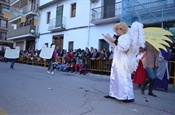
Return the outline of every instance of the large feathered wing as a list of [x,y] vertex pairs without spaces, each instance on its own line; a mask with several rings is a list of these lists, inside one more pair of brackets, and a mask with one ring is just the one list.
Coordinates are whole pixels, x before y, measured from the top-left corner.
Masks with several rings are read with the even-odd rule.
[[130,29],[128,33],[130,38],[131,43],[130,46],[129,51],[128,49],[127,55],[129,60],[128,61],[128,66],[127,64],[129,72],[131,73],[137,69],[138,64],[136,59],[136,55],[139,53],[139,49],[140,47],[144,48],[145,46],[145,40],[144,36],[145,37],[144,35],[143,24],[138,22],[133,22]]
[[149,43],[159,51],[161,49],[165,50],[166,52],[167,50],[166,46],[167,47],[170,47],[169,43],[173,43],[173,41],[169,38],[166,36],[173,36],[173,34],[167,30],[163,29],[164,28],[152,27],[147,27],[149,28],[144,28],[145,38],[145,40]]

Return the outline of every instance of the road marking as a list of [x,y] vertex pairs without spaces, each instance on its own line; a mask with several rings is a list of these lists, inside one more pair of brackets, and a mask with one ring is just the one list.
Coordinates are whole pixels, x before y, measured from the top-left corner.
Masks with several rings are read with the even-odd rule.
[[8,113],[2,108],[0,108],[0,115],[8,115]]

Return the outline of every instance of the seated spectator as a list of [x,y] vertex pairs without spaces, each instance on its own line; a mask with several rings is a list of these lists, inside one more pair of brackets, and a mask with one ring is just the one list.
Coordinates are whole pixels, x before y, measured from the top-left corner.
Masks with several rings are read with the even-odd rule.
[[66,60],[64,63],[57,66],[57,70],[60,71],[66,72],[70,71],[71,65],[69,61],[66,62]]
[[83,61],[81,57],[77,57],[76,60],[75,69],[75,73],[79,72],[80,67],[81,67],[83,62],[81,61]]
[[76,58],[74,56],[71,60],[71,65],[70,70],[71,72],[75,72],[75,70]]
[[83,61],[82,65],[81,65],[79,70],[80,74],[82,74],[86,75],[88,71],[87,70],[87,63],[84,58]]
[[104,50],[101,50],[99,55],[98,59],[103,59],[101,60],[105,59],[105,54]]

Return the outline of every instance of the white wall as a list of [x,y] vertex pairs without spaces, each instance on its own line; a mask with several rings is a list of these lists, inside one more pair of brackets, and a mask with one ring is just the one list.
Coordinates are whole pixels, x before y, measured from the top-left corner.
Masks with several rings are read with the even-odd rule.
[[45,43],[49,43],[49,47],[52,42],[52,34],[46,34],[44,35],[40,35],[40,37],[37,41],[37,44],[36,49],[41,50],[39,49],[43,49],[42,48]]
[[[63,16],[66,17],[66,29],[78,27],[84,26],[88,26],[89,22],[90,6],[90,1],[88,0],[81,0],[83,1],[78,0],[72,1],[74,0],[72,0],[64,2],[64,5]],[[71,4],[74,4],[72,3],[76,3],[76,9],[77,7],[76,13],[76,17],[71,18]]]
[[[60,32],[52,33],[49,31],[48,30],[48,24],[46,24],[46,20],[47,12],[51,11],[51,19],[56,17],[56,10],[57,4],[55,4],[46,8],[42,9],[40,15],[40,25],[39,30],[40,34],[44,33],[48,33],[49,34],[40,35],[37,46],[38,49],[41,49],[44,43],[49,43],[49,46],[52,42],[52,37],[53,35],[57,35],[64,34],[63,49],[68,49],[68,45],[69,41],[74,41],[74,49],[82,48],[83,49],[86,47],[93,47],[98,48],[99,40],[103,38],[102,34],[106,34],[109,33],[112,37],[115,33],[113,30],[113,28],[114,24],[97,25],[91,24],[90,23],[90,16],[91,18],[90,8],[100,6],[103,4],[100,0],[99,1],[97,4],[90,4],[90,0],[66,0],[59,4],[57,5],[64,5],[63,8],[63,16],[66,17],[66,31]],[[71,4],[75,3],[75,1],[77,6],[76,17],[72,18],[70,17],[71,11]],[[92,27],[88,28],[89,24]]]
[[56,16],[56,11],[55,13],[56,9],[55,7],[56,5],[53,6],[51,6],[44,9],[40,10],[40,16],[39,27],[39,31],[41,34],[44,33],[51,32],[49,31],[48,30],[49,24],[46,23],[47,19],[47,12],[51,11],[51,19]]
[[107,35],[105,34],[110,34],[110,36],[113,36],[115,33],[113,28],[114,26],[114,24],[105,24],[107,25],[94,26],[90,28],[90,32],[89,45],[88,47],[93,47],[98,49],[99,45],[99,39],[103,39],[103,38],[102,34]]
[[[89,0],[85,0],[79,1],[81,0],[76,0],[77,7],[76,16],[77,17],[71,18],[71,4],[76,3],[72,0],[73,1],[69,0],[68,0],[68,1],[63,2],[60,4],[58,5],[64,5],[63,8],[63,16],[65,17],[65,21],[66,29],[74,28],[78,27],[87,26],[89,25],[89,16],[90,8],[90,4]],[[46,24],[47,14],[47,12],[51,11],[51,19],[56,18],[56,9],[57,5],[55,4],[53,5],[48,7],[41,10],[40,13],[40,25],[39,29],[40,33],[43,33],[48,32],[48,28],[49,24]]]
[[70,41],[74,41],[74,49],[82,48],[83,49],[87,46],[87,42],[88,38],[87,34],[88,30],[87,32],[88,29],[87,28],[83,28],[83,29],[70,30],[70,31],[65,32],[64,36],[64,40],[63,47],[64,49],[68,49],[68,44]]
[[[63,8],[63,15],[66,19],[66,29],[68,29],[68,31],[67,31],[63,33],[62,32],[52,33],[49,31],[48,30],[49,24],[46,24],[47,16],[47,12],[51,11],[51,19],[56,18],[56,10],[57,4],[55,4],[41,10],[40,12],[40,16],[39,33],[41,34],[45,33],[49,33],[51,34],[40,35],[40,37],[36,46],[37,46],[37,49],[39,49],[42,47],[43,43],[46,43],[45,39],[46,41],[47,39],[50,44],[52,41],[52,36],[55,35],[63,34],[65,33],[65,38],[63,43],[63,48],[67,49],[68,47],[68,41],[69,41],[73,40],[75,48],[79,48],[82,47],[82,43],[81,45],[78,45],[77,41],[79,41],[79,38],[85,38],[86,40],[83,41],[87,41],[87,36],[88,32],[87,33],[87,28],[78,30],[69,30],[70,29],[76,28],[79,27],[87,27],[89,24],[90,4],[89,0],[81,0],[83,1],[77,0],[73,1],[70,0],[66,1],[65,1],[60,4],[57,5],[64,5]],[[72,18],[71,17],[71,4],[75,3],[76,1],[76,9],[77,7],[76,13],[76,17]],[[83,43],[83,45],[84,47],[86,43],[87,45],[87,42]],[[81,36],[83,35],[84,37]]]

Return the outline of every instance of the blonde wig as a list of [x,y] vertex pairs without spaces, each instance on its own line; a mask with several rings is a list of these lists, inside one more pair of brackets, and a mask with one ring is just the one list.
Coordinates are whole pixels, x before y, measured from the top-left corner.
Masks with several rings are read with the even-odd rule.
[[118,23],[117,22],[114,26],[114,31],[116,31],[116,29],[119,29],[123,31],[124,33],[125,34],[126,34],[128,30],[128,25],[127,27],[126,23],[122,22]]

